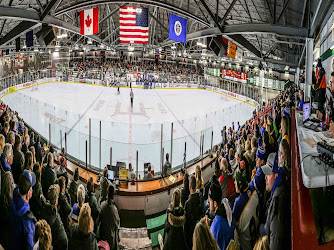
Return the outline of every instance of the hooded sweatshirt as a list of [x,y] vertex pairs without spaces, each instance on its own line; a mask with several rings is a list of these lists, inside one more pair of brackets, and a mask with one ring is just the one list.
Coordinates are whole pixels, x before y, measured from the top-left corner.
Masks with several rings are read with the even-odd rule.
[[35,225],[36,219],[33,214],[30,210],[30,206],[20,197],[18,188],[15,188],[13,194],[11,205],[10,214],[10,234],[9,249],[33,249],[34,245],[34,240],[33,240],[35,232]]

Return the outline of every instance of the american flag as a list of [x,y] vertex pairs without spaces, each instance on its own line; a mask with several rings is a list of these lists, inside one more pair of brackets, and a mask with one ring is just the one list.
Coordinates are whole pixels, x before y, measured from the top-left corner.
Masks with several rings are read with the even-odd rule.
[[120,43],[135,43],[148,44],[148,8],[138,8],[130,6],[121,6],[120,9]]

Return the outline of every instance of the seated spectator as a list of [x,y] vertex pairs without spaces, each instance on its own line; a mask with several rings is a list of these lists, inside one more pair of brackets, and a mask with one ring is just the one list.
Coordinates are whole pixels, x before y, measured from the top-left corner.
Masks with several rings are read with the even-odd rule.
[[171,165],[169,161],[169,155],[167,152],[166,157],[166,161],[163,167],[163,171],[162,176],[164,177],[170,175],[172,173],[172,169]]
[[256,155],[256,165],[252,172],[252,175],[251,180],[249,184],[251,188],[256,190],[258,195],[260,199],[261,206],[263,205],[261,202],[263,201],[265,186],[265,177],[261,168],[265,164],[266,154],[265,148],[261,145],[260,145],[257,150]]
[[241,162],[234,175],[236,191],[240,195],[236,198],[233,209],[233,214],[236,222],[236,226],[238,234],[238,238],[241,249],[252,249],[256,241],[258,234],[259,220],[258,216],[259,204],[259,199],[256,190],[250,189],[247,180],[245,170],[245,163]]
[[[235,228],[235,224],[230,204],[226,198],[224,198],[222,203],[222,193],[219,185],[215,183],[211,183],[209,191],[209,196],[210,212],[216,214],[211,224],[210,230],[219,246],[221,250],[223,250],[231,247],[237,249],[238,249],[237,241],[236,237],[237,237],[236,229]],[[209,219],[207,216],[206,220],[209,226],[210,224]]]
[[60,215],[62,222],[65,228],[65,231],[68,227],[69,221],[68,222],[68,217],[70,214],[72,209],[71,204],[71,199],[66,187],[65,182],[66,184],[66,180],[64,176],[61,176],[59,179],[59,184],[60,190],[58,206],[59,215]]
[[113,202],[114,194],[114,187],[115,186],[111,185],[108,188],[108,198],[107,200],[102,202],[101,207],[100,215],[99,216],[98,223],[100,226],[100,240],[104,240],[108,242],[110,249],[118,249],[119,230],[120,224],[120,220],[118,212],[114,200]]
[[8,135],[10,128],[10,126],[8,122],[5,122],[2,130],[1,133],[4,137],[5,139],[6,142],[7,140]]
[[21,136],[23,135],[25,128],[24,122],[22,118],[21,119],[19,123],[18,130],[18,131]]
[[10,128],[12,132],[13,132],[15,137],[18,135],[17,127],[16,126],[16,122],[13,120],[12,119],[10,126],[11,124],[11,128]]
[[10,230],[9,245],[9,249],[33,249],[34,245],[34,239],[36,218],[30,210],[29,201],[32,196],[32,188],[35,184],[36,181],[34,173],[30,173],[28,170],[24,170],[20,177],[18,187],[14,189],[13,196],[11,204],[10,213],[9,226]]
[[24,138],[24,142],[22,146],[22,150],[23,154],[27,154],[26,153],[29,149],[30,142],[30,138],[28,134],[26,134]]
[[41,217],[40,215],[45,203],[46,203],[46,199],[44,195],[43,194],[41,182],[40,166],[37,162],[33,167],[33,171],[35,175],[36,179],[36,183],[33,188],[33,191],[32,196],[30,202],[31,211],[32,211],[37,219],[40,219]]
[[207,249],[214,250],[218,250],[220,249],[211,232],[205,220],[205,218],[202,218],[196,225],[194,229],[194,233],[191,240],[192,240],[192,250],[209,250]]
[[234,173],[238,165],[237,161],[235,157],[235,154],[233,148],[230,148],[229,151],[229,158],[228,156],[230,166],[231,166],[232,173]]
[[29,149],[29,150],[32,154],[33,158],[33,164],[37,163],[36,162],[35,149],[34,145],[33,147],[32,145]]
[[226,159],[224,158],[222,158],[220,164],[220,168],[222,172],[222,173],[218,180],[221,188],[222,194],[222,198],[226,198],[229,199],[231,195],[235,193],[235,189],[233,176],[232,171]]
[[13,146],[14,146],[15,140],[15,133],[12,131],[11,131],[8,133],[7,140],[6,142],[12,145]]
[[290,190],[287,186],[284,176],[284,172],[280,171],[280,168],[276,170],[274,167],[275,154],[271,154],[268,158],[267,164],[261,168],[265,174],[266,184],[266,190],[271,195],[267,203],[267,210],[266,212],[267,216],[265,226],[266,235],[268,236],[268,241],[269,249],[291,249],[291,209],[289,195]]
[[95,224],[98,217],[100,211],[95,193],[95,188],[94,184],[93,179],[91,176],[88,180],[87,185],[87,193],[85,198],[85,202],[88,203],[91,209],[92,218],[93,218]]
[[35,142],[34,137],[34,133],[33,130],[30,134],[30,146],[34,146]]
[[287,116],[283,116],[281,122],[281,134],[278,140],[279,145],[282,139],[286,139],[289,145],[290,145],[290,129],[289,118]]
[[290,179],[291,173],[290,152],[290,147],[287,141],[288,140],[283,139],[280,144],[279,147],[278,154],[278,158],[279,166],[282,167],[283,167],[285,176],[286,176],[289,181]]
[[36,161],[40,163],[41,165],[43,158],[43,149],[40,143],[40,139],[38,135],[36,141],[36,143],[34,145],[35,149],[35,153]]
[[[97,243],[95,235],[93,232],[93,220],[91,216],[91,210],[88,204],[84,203],[82,206],[78,219],[78,223],[73,225],[70,232],[69,243],[69,250],[85,250],[83,249],[97,250],[99,249],[97,245]],[[80,190],[80,185],[79,188]],[[110,248],[113,249],[115,248]]]
[[9,215],[11,206],[11,202],[13,195],[13,191],[15,187],[15,185],[11,172],[7,172],[3,173],[2,178],[2,183],[0,183],[1,187],[0,204],[0,245],[1,245],[6,249],[8,248],[9,232]]
[[18,183],[21,172],[22,171],[25,159],[25,158],[21,150],[22,145],[21,143],[21,139],[20,135],[17,135],[15,138],[15,142],[13,150],[13,159],[12,170],[15,184],[16,183]]
[[33,171],[33,165],[34,167],[33,159],[33,155],[31,151],[27,151],[27,153],[25,155],[25,159],[23,169],[26,169],[30,171],[30,172]]
[[[74,174],[73,179],[70,184],[69,191],[69,192],[71,199],[71,205],[73,206],[77,201],[77,193],[79,177],[79,170],[80,169],[76,168]],[[102,183],[101,184],[102,186]]]
[[52,238],[51,229],[49,225],[46,221],[47,220],[38,220],[35,226],[35,234],[34,241],[36,242],[34,248],[34,250],[37,249],[44,250],[48,250],[52,249]]
[[53,239],[52,244],[54,250],[59,249],[66,249],[67,247],[67,235],[59,214],[57,210],[59,193],[59,186],[56,184],[54,184],[49,187],[47,196],[48,198],[47,202],[42,211],[41,214],[42,219],[46,220],[49,225],[50,225]]
[[52,152],[47,155],[47,164],[44,165],[42,171],[41,180],[42,188],[44,196],[47,196],[48,190],[50,186],[54,184],[56,178],[56,174],[53,166],[54,164]]
[[181,202],[183,208],[185,205],[185,203],[188,199],[190,194],[189,187],[189,176],[187,172],[186,171],[183,177],[183,187],[181,189]]
[[189,181],[189,186],[190,194],[189,198],[186,202],[185,205],[186,219],[184,227],[184,235],[186,244],[188,249],[192,249],[192,238],[194,233],[194,229],[196,225],[197,222],[202,218],[203,214],[203,203],[201,194],[197,191],[196,190],[196,179],[194,175],[191,175]]
[[66,159],[63,157],[61,157],[60,160],[60,164],[58,169],[57,170],[57,178],[60,178],[62,175],[65,179],[65,185],[67,189],[68,183],[68,176],[66,168],[68,166],[66,165],[67,163]]
[[[266,153],[266,160],[269,154],[274,152],[275,151],[274,146],[270,143],[270,139],[268,131],[264,131],[263,136],[262,144],[265,149]],[[269,127],[271,126],[267,126],[267,130],[268,128]]]
[[177,187],[173,193],[171,202],[167,210],[167,217],[165,222],[164,233],[163,239],[164,239],[164,249],[186,249],[185,241],[184,240],[183,227],[185,223],[185,213],[181,203],[181,195],[180,191]]
[[154,179],[153,178],[153,176],[151,172],[152,171],[151,168],[151,164],[148,165],[147,174],[145,174],[143,179],[146,180]]
[[81,184],[80,184],[77,191],[77,199],[78,203],[75,203],[72,208],[70,215],[70,217],[69,228],[71,232],[71,229],[72,225],[78,222],[78,218],[79,216],[80,210],[85,200],[85,189],[83,185]]
[[103,177],[102,177],[100,182],[101,194],[100,203],[102,204],[103,201],[107,200],[108,193],[108,189],[111,184],[111,183],[108,179],[108,169],[105,167],[103,171]]
[[242,160],[243,161],[245,162],[246,170],[245,168],[246,172],[246,177],[249,182],[251,175],[249,167],[249,164],[246,157],[244,156],[244,152],[245,152],[242,146],[239,144],[238,146],[237,144],[235,156],[238,166]]
[[12,171],[11,166],[13,162],[13,154],[12,145],[8,143],[6,143],[4,147],[3,154],[2,152],[1,158],[1,162],[2,170],[5,172],[9,171],[10,172]]

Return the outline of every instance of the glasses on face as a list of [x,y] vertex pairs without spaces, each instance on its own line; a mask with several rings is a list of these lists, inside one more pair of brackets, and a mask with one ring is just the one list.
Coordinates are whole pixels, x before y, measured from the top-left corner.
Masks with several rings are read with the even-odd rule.
[[282,153],[279,149],[278,151],[278,155],[281,156],[283,155],[283,151]]

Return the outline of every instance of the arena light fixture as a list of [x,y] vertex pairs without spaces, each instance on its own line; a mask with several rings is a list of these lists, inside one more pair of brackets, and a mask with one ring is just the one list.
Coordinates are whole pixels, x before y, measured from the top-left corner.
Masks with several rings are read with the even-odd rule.
[[203,44],[201,42],[197,42],[198,47],[199,46],[202,46]]
[[34,48],[34,52],[38,52],[39,51],[38,48]]
[[59,52],[53,52],[53,56],[56,58],[59,57]]
[[104,48],[104,45],[102,44],[99,46],[102,48]]
[[67,33],[64,33],[62,36],[62,38],[67,38],[68,34],[67,36]]
[[206,44],[202,44],[202,48],[207,48],[207,45]]
[[92,44],[92,40],[90,39],[88,39],[87,44]]
[[57,39],[61,39],[63,36],[60,34],[61,35],[57,35]]
[[129,47],[128,45],[128,51],[132,52],[133,50],[134,52],[134,47],[130,45]]
[[176,47],[177,46],[173,45],[172,44],[171,49],[176,49]]

